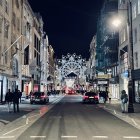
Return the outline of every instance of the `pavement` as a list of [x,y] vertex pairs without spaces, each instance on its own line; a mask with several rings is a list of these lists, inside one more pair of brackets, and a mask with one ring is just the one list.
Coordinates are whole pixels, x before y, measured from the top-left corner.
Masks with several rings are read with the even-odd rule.
[[20,112],[18,113],[14,113],[13,110],[13,105],[11,105],[11,110],[9,114],[7,104],[1,104],[0,107],[0,133],[4,129],[8,127],[13,125],[14,124],[18,125],[18,122],[22,121],[20,120],[25,121],[28,115],[29,116],[30,116],[35,114],[39,112],[45,108],[51,106],[51,104],[56,103],[54,102],[58,100],[58,99],[63,97],[63,95],[59,95],[61,96],[49,96],[49,104],[44,105],[36,104],[31,105],[29,99],[27,99],[21,102],[19,105]]
[[122,113],[120,100],[116,99],[113,99],[110,104],[109,102],[99,104],[99,106],[110,113],[114,115],[120,119],[126,122],[139,129],[140,129],[140,105],[139,103],[135,103],[133,104],[134,108],[134,113],[130,113],[126,112],[127,113]]

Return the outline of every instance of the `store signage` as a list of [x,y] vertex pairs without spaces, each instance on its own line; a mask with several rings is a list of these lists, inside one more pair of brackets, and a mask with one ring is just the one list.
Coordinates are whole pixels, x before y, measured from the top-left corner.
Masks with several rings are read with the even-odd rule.
[[111,74],[105,74],[103,75],[98,75],[97,78],[100,79],[107,79],[111,78]]
[[99,86],[100,85],[103,85],[108,83],[108,81],[98,81]]

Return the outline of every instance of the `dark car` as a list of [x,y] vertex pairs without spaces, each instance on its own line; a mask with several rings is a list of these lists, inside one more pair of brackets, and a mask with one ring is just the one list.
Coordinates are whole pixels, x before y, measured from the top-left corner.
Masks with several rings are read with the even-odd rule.
[[86,92],[85,94],[84,92],[83,99],[83,103],[94,103],[98,104],[99,102],[99,98],[98,94],[97,94],[93,92]]
[[49,98],[48,95],[43,92],[35,92],[31,95],[30,100],[30,102],[31,104],[36,103],[44,103],[45,104],[49,102]]

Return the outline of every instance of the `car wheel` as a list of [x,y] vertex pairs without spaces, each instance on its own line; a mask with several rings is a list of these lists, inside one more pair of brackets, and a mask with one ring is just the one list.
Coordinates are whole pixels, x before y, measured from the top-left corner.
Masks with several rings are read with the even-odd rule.
[[49,103],[49,99],[48,99],[46,103]]
[[99,101],[97,101],[96,104],[99,104]]
[[46,104],[46,99],[42,102],[45,104]]
[[85,101],[82,101],[82,104],[85,104]]
[[30,104],[33,104],[33,101],[30,101]]

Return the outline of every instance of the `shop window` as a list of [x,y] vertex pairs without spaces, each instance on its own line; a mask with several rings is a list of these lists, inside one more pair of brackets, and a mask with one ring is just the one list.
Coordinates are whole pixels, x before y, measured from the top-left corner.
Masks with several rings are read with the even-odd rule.
[[134,64],[137,69],[138,67],[138,52],[135,52],[135,56],[134,54],[135,58],[135,63]]

